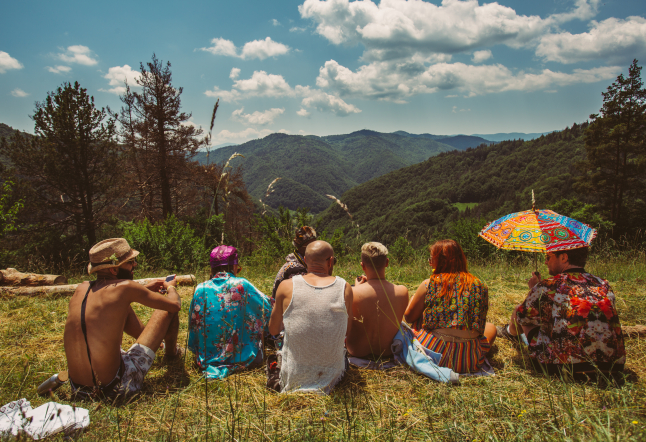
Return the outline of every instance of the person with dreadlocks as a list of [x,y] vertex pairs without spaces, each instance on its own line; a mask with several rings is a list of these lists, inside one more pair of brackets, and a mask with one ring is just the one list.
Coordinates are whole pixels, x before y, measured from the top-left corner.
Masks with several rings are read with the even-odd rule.
[[455,240],[439,240],[429,248],[430,254],[429,264],[432,270],[431,276],[421,284],[410,301],[404,316],[406,321],[412,324],[412,328],[418,341],[427,348],[443,355],[438,365],[452,369],[455,373],[472,373],[479,370],[496,337],[496,327],[486,321],[488,309],[488,289],[485,283],[467,271],[467,260],[460,246]]
[[295,237],[292,242],[295,250],[286,257],[286,262],[281,268],[277,274],[272,291],[272,300],[276,299],[276,292],[281,282],[294,276],[307,274],[307,266],[304,260],[305,251],[308,244],[316,241],[317,237],[316,231],[311,226],[304,226],[296,230]]

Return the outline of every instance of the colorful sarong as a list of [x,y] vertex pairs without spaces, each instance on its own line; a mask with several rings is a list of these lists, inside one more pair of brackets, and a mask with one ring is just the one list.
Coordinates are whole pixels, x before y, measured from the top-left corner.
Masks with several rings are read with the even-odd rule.
[[428,331],[422,328],[416,329],[414,326],[413,331],[416,338],[424,347],[434,352],[443,354],[438,364],[441,367],[451,368],[455,373],[473,373],[479,371],[481,366],[485,363],[486,355],[492,346],[484,335],[471,339],[445,337],[433,335],[432,331]]

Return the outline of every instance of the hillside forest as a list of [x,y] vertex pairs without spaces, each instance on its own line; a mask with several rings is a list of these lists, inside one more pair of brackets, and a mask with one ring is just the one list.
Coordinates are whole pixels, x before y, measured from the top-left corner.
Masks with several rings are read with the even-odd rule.
[[217,121],[218,102],[214,106],[208,133],[185,123],[192,116],[181,108],[182,88],[173,84],[171,65],[155,58],[140,65],[139,93],[127,88],[119,111],[99,108],[81,85],[66,82],[34,105],[34,136],[0,125],[0,192],[0,266],[43,272],[83,272],[89,247],[105,238],[123,236],[141,253],[142,267],[181,271],[205,264],[208,249],[223,242],[237,247],[250,259],[272,262],[289,252],[294,228],[304,224],[313,225],[340,255],[355,250],[366,240],[383,241],[400,259],[440,237],[458,238],[470,258],[484,257],[495,251],[476,235],[487,222],[508,213],[530,209],[533,190],[538,209],[548,208],[599,228],[598,244],[644,248],[646,242],[646,94],[637,60],[603,94],[603,107],[588,120],[530,141],[510,140],[493,143],[479,137],[418,135],[401,131],[389,134],[364,130],[345,135],[315,136],[272,135],[240,145],[208,151],[211,133]]

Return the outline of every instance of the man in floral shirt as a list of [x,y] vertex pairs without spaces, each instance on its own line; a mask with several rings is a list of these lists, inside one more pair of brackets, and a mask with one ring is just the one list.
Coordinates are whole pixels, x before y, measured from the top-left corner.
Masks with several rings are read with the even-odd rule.
[[224,378],[234,371],[242,370],[253,365],[261,365],[263,358],[263,334],[271,313],[271,301],[247,280],[237,276],[241,269],[238,263],[238,257],[236,247],[221,245],[212,250],[210,257],[211,279],[197,286],[190,308],[188,348],[194,353],[198,367],[205,371],[207,378]]
[[540,275],[536,271],[528,282],[530,291],[525,300],[514,311],[508,328],[499,329],[498,337],[517,340],[520,334],[525,333],[530,357],[549,373],[555,372],[564,367],[575,373],[619,372],[623,370],[626,358],[624,343],[619,319],[615,305],[615,296],[608,282],[585,271],[588,247],[546,253],[546,264],[552,277],[541,281]]

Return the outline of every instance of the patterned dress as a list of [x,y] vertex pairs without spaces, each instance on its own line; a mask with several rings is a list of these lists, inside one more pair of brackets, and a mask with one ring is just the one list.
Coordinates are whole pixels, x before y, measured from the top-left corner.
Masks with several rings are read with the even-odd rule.
[[574,371],[585,371],[596,368],[603,370],[622,370],[626,359],[626,355],[620,323],[615,304],[615,296],[606,280],[597,277],[579,268],[572,269],[542,281],[532,288],[517,312],[518,322],[524,326],[538,326],[528,336],[530,356],[542,364],[573,364]]
[[[412,326],[415,336],[421,344],[430,350],[442,354],[439,366],[451,368],[458,373],[465,373],[478,371],[484,362],[486,355],[490,348],[487,338],[483,335],[488,311],[488,287],[477,278],[465,289],[460,289],[460,276],[450,287],[451,297],[444,297],[440,295],[443,285],[431,277],[425,298],[425,307],[422,317]],[[433,335],[432,330],[445,328],[478,331],[479,337],[471,339],[453,339],[449,337],[444,338]]]
[[277,274],[272,291],[272,299],[275,299],[277,289],[281,282],[287,279],[290,279],[294,276],[307,274],[307,269],[304,264],[303,258],[296,252],[289,254],[286,258],[286,263],[281,268]]
[[229,273],[223,272],[215,275],[212,279],[197,286],[190,308],[188,347],[196,356],[198,366],[205,371],[208,378],[224,378],[234,371],[246,368],[255,360],[262,360],[262,337],[271,313],[270,299],[244,278],[235,277]]

